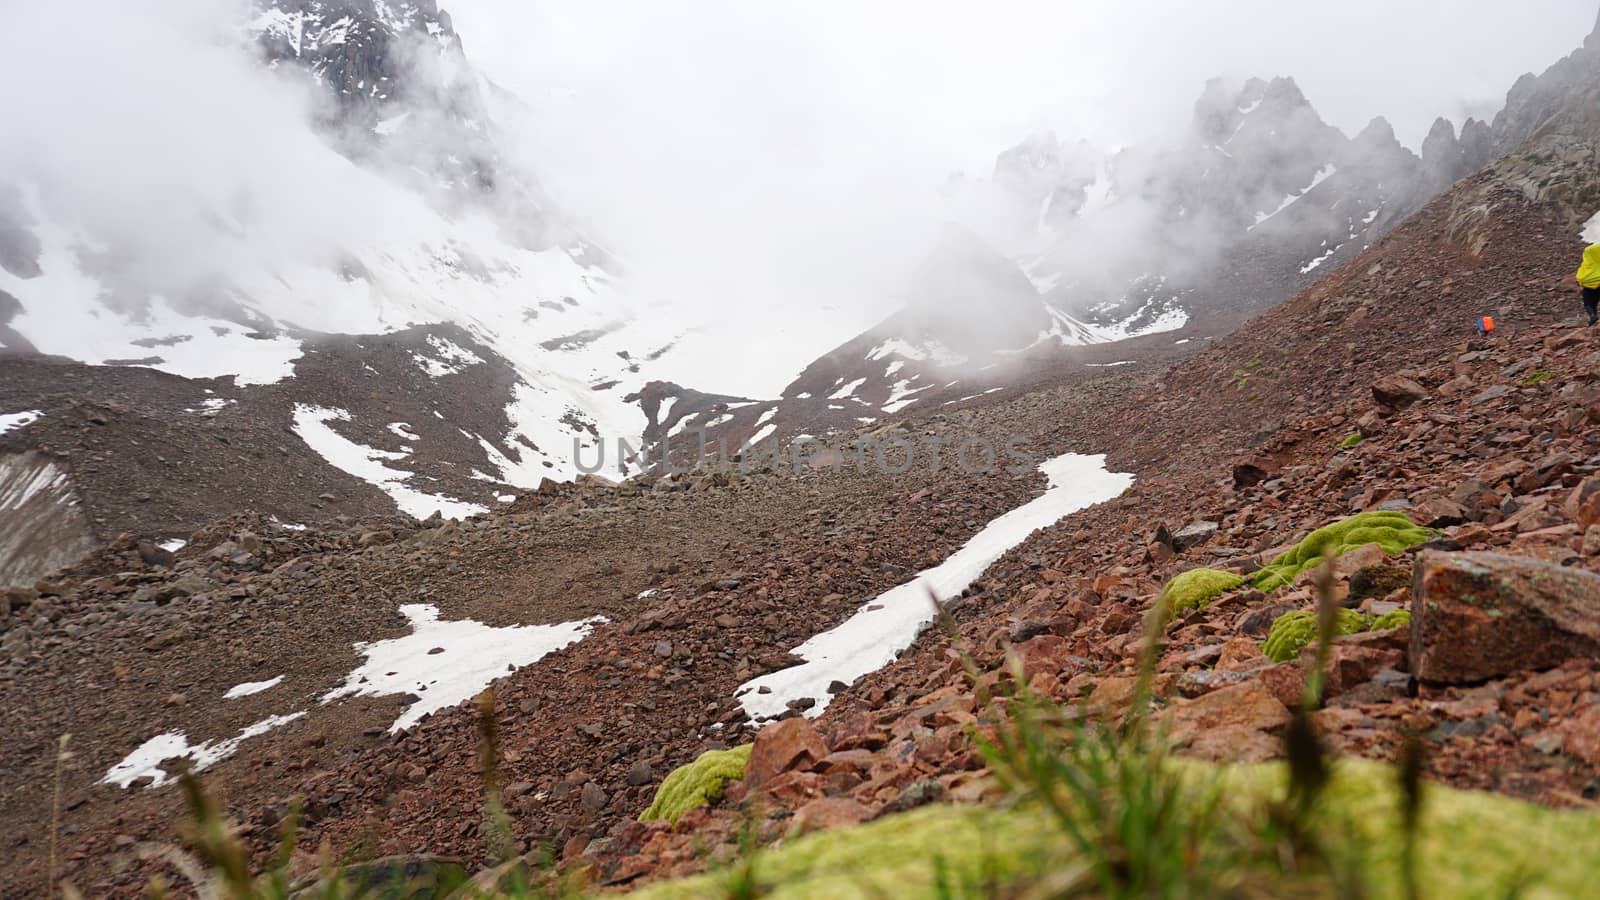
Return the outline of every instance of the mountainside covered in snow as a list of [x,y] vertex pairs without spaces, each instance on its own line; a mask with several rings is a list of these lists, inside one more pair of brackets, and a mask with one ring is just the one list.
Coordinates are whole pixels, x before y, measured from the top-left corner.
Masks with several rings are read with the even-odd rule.
[[[312,491],[261,492],[262,510],[290,521],[329,512],[465,515],[551,478],[568,480],[597,465],[612,478],[638,468],[615,452],[618,438],[637,444],[647,424],[635,395],[651,378],[679,378],[700,366],[707,330],[664,303],[643,311],[622,281],[624,270],[552,202],[506,132],[526,126],[527,109],[473,68],[447,14],[429,0],[264,0],[241,22],[170,23],[136,19],[84,26],[90,54],[148,53],[181,77],[129,77],[127,85],[69,81],[54,99],[64,106],[120,91],[105,104],[128,110],[125,155],[117,167],[74,145],[28,147],[28,163],[0,174],[0,355],[7,407],[42,414],[2,439],[19,448],[43,444],[60,454],[109,453],[121,458],[123,478],[158,489],[175,476],[164,464],[190,470],[175,490],[126,506],[121,482],[81,490],[89,530],[183,531],[240,502],[225,474],[167,453],[142,473],[139,450],[187,422],[231,433],[220,452],[270,461],[271,483],[316,485]],[[90,443],[72,431],[90,415],[107,423]],[[63,481],[95,482],[91,464],[65,473]],[[181,378],[149,378],[146,368]]]

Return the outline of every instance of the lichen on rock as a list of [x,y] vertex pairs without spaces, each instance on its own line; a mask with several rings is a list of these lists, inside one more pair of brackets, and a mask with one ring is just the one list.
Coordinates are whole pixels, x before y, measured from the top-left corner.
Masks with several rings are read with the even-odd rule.
[[1204,609],[1214,597],[1241,586],[1244,582],[1243,577],[1233,573],[1213,569],[1197,568],[1182,573],[1171,579],[1163,589],[1158,602],[1164,604],[1172,616],[1190,610]]
[[714,750],[703,753],[692,762],[673,770],[662,782],[650,806],[640,817],[640,821],[664,820],[673,824],[688,810],[720,798],[727,781],[742,779],[753,745],[748,743],[728,750]]
[[[1289,612],[1277,618],[1274,622],[1262,649],[1265,656],[1277,662],[1287,662],[1296,658],[1302,649],[1314,641],[1318,632],[1318,614],[1315,609]],[[1335,633],[1340,636],[1355,634],[1367,630],[1374,622],[1374,618],[1355,610],[1341,608],[1336,611]]]
[[1292,584],[1301,573],[1319,565],[1325,560],[1366,544],[1376,543],[1390,556],[1426,542],[1432,538],[1432,533],[1414,523],[1402,513],[1390,511],[1371,511],[1358,514],[1317,529],[1294,547],[1277,557],[1252,578],[1253,585],[1262,591],[1270,591]]

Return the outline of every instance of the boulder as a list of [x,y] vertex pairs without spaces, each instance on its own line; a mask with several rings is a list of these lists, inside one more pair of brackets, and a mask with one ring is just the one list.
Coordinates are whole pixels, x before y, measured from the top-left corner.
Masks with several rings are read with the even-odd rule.
[[844,797],[826,797],[813,800],[800,807],[794,814],[789,835],[794,836],[814,831],[852,826],[861,823],[872,816],[872,810],[855,800]]
[[1573,657],[1600,657],[1600,575],[1531,559],[1490,552],[1448,553],[1428,550],[1419,557],[1414,574],[1410,654],[1413,675],[1424,681],[1438,683],[1473,683],[1525,670],[1548,668]]
[[1371,388],[1374,399],[1382,406],[1393,409],[1403,409],[1427,397],[1428,393],[1424,387],[1411,379],[1396,375],[1389,375],[1376,381]]
[[1280,745],[1268,733],[1286,726],[1292,717],[1289,709],[1259,682],[1248,681],[1212,691],[1194,699],[1177,702],[1162,713],[1161,717],[1175,746],[1187,748],[1191,754],[1202,758],[1257,761],[1275,756]]
[[767,726],[757,736],[745,770],[745,782],[752,789],[759,788],[764,783],[782,773],[795,769],[807,769],[829,755],[829,747],[809,719],[791,718]]
[[1274,468],[1268,461],[1256,459],[1238,462],[1234,464],[1232,471],[1233,483],[1236,489],[1243,489],[1255,486],[1273,477]]
[[1204,543],[1216,534],[1219,529],[1219,523],[1212,521],[1196,521],[1186,526],[1172,536],[1172,545],[1177,552],[1182,552],[1190,548]]

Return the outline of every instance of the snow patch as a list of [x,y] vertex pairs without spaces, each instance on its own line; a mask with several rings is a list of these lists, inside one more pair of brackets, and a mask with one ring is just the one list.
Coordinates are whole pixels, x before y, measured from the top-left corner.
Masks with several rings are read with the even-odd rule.
[[1260,212],[1256,214],[1254,224],[1246,228],[1247,232],[1253,231],[1268,220],[1282,212],[1296,201],[1304,197],[1325,180],[1337,172],[1337,167],[1330,162],[1315,174],[1310,184],[1297,192],[1289,194],[1282,201],[1273,211],[1264,213]]
[[438,608],[427,604],[402,605],[398,611],[411,622],[412,633],[404,637],[354,645],[367,657],[364,663],[349,674],[344,685],[322,696],[323,703],[349,696],[376,696],[410,693],[418,697],[391,726],[391,732],[407,728],[428,714],[457,704],[479,693],[492,681],[585,637],[596,623],[606,621],[601,617],[550,625],[516,626],[497,628],[472,620],[440,621]]
[[413,353],[413,359],[426,373],[435,378],[459,373],[469,366],[483,363],[482,358],[447,339],[430,334],[426,340],[435,355],[430,356],[419,353]]
[[1600,212],[1598,212],[1587,221],[1580,235],[1581,239],[1588,243],[1600,243]]
[[909,405],[917,399],[914,395],[933,387],[933,385],[926,385],[912,389],[910,380],[900,380],[893,385],[889,399],[881,407],[883,412],[891,414],[899,411]]
[[939,365],[952,366],[966,362],[967,358],[935,340],[930,340],[920,345],[914,345],[898,338],[891,338],[869,350],[866,359],[874,362],[894,355],[910,361],[931,361]]
[[19,429],[28,425],[42,417],[42,411],[32,410],[0,415],[0,436],[10,431]]
[[393,461],[407,457],[410,451],[396,452],[367,447],[341,436],[328,425],[330,421],[350,421],[351,415],[345,410],[297,404],[294,410],[293,431],[332,466],[375,486],[390,496],[401,511],[420,519],[428,518],[435,510],[446,518],[464,518],[488,510],[481,505],[416,490],[404,483],[413,473],[386,465],[385,460]]
[[166,759],[183,758],[191,761],[193,771],[202,771],[233,754],[241,743],[301,717],[306,714],[302,711],[283,716],[273,715],[252,724],[233,737],[217,741],[206,741],[196,745],[190,745],[184,732],[172,731],[151,738],[110,769],[100,783],[127,788],[140,779],[148,777],[152,779],[149,787],[159,787],[174,779],[159,767]]
[[847,384],[828,396],[828,399],[832,400],[845,399],[850,397],[865,383],[867,379],[863,377]]
[[804,713],[808,717],[820,716],[832,698],[827,688],[834,680],[848,684],[892,661],[909,646],[934,615],[930,594],[942,602],[958,595],[999,558],[1026,539],[1034,530],[1052,525],[1070,513],[1115,497],[1133,483],[1133,475],[1108,472],[1104,455],[1067,454],[1047,460],[1038,467],[1049,478],[1045,494],[997,518],[941,564],[918,574],[914,579],[876,597],[842,625],[815,636],[791,651],[806,662],[745,682],[734,693],[752,720],[770,718],[784,713],[791,701],[810,697],[817,702]]
[[282,682],[284,676],[280,675],[271,679],[254,682],[247,682],[236,685],[224,693],[223,699],[235,699],[260,693],[270,689]]

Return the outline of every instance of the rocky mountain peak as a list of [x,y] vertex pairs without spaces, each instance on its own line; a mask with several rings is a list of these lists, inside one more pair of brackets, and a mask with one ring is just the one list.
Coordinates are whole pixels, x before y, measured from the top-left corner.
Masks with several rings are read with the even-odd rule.
[[1372,119],[1352,140],[1355,145],[1373,150],[1394,148],[1405,149],[1400,143],[1390,122],[1384,117],[1380,115]]

